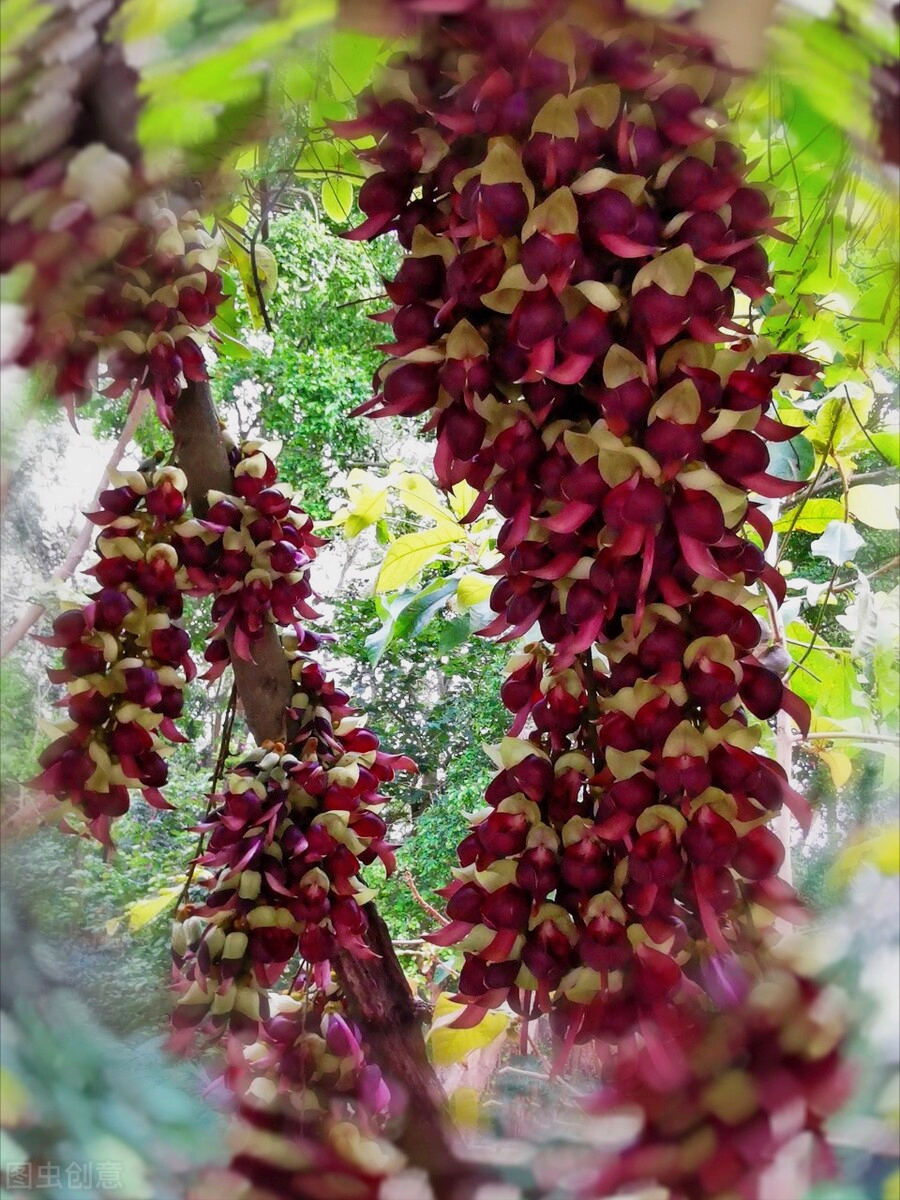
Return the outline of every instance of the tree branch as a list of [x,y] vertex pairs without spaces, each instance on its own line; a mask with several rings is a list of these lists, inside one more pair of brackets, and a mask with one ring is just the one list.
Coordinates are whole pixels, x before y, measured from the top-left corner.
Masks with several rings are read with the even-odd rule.
[[448,919],[444,916],[435,908],[422,896],[417,887],[411,871],[407,869],[402,872],[402,878],[417,904],[440,925],[445,926],[449,923]]
[[[141,421],[149,403],[149,393],[138,393],[134,401],[116,445],[106,465],[88,508],[90,512],[98,506],[100,493],[106,488],[110,474],[118,465]],[[46,586],[50,588],[68,579],[77,569],[89,547],[96,528],[90,520],[85,521],[62,563],[47,582]],[[42,603],[32,603],[0,640],[0,660],[6,657],[30,630],[47,609]]]
[[[195,514],[202,517],[208,507],[207,494],[212,489],[232,495],[234,488],[226,444],[207,383],[188,383],[173,409],[172,428],[175,441],[175,456],[188,481],[188,495]],[[258,743],[268,740],[283,741],[286,735],[286,711],[293,694],[293,684],[288,663],[275,625],[267,625],[260,640],[254,644],[254,661],[246,661],[233,652],[233,630],[229,627],[225,633],[239,696],[249,728]]]

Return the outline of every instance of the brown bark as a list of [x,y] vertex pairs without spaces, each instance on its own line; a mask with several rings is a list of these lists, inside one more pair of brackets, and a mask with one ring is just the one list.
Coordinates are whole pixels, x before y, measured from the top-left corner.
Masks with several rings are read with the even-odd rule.
[[[422,1031],[422,1015],[395,953],[389,930],[373,904],[366,905],[368,921],[365,942],[376,957],[364,960],[342,951],[332,964],[351,1013],[361,1027],[373,1058],[389,1079],[400,1083],[409,1095],[407,1121],[399,1144],[412,1163],[428,1171],[437,1200],[461,1200],[472,1192],[471,1176],[455,1157],[447,1135],[443,1092],[428,1062]],[[177,462],[188,478],[188,494],[196,514],[205,511],[208,490],[233,493],[233,479],[222,431],[207,383],[189,383],[174,407],[172,424]],[[268,627],[264,641],[254,646],[255,663],[246,663],[231,655],[237,689],[249,727],[257,741],[285,739],[287,710],[294,686],[275,625]]]
[[408,1096],[405,1126],[397,1144],[412,1162],[428,1172],[436,1197],[447,1200],[468,1195],[461,1167],[448,1141],[443,1093],[427,1057],[422,1032],[422,1015],[397,959],[388,928],[372,902],[365,907],[368,920],[366,943],[379,958],[365,960],[343,950],[334,962],[335,973],[344,993],[350,1014],[363,1030],[372,1057],[381,1067],[390,1083],[400,1084]]
[[[188,494],[195,514],[202,516],[208,506],[206,497],[210,489],[233,494],[233,479],[224,438],[207,383],[189,383],[174,408],[172,427],[175,440],[175,456],[188,481]],[[283,741],[286,735],[286,709],[294,692],[288,664],[276,627],[269,624],[253,649],[254,661],[248,662],[231,653],[231,661],[238,693],[249,728],[257,741]],[[231,651],[233,640],[230,628],[225,635]]]

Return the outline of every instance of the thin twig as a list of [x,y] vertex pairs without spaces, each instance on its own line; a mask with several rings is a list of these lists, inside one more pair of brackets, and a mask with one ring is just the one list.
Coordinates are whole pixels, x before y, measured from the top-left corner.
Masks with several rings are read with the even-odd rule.
[[401,876],[417,904],[436,921],[442,926],[448,925],[451,922],[435,908],[422,896],[417,887],[411,872],[409,869],[403,869]]
[[861,744],[870,743],[900,745],[900,736],[882,734],[862,733],[847,731],[832,731],[819,733],[811,733],[804,736],[797,735],[792,739],[797,744],[812,741],[846,740],[855,741]]
[[[900,564],[900,555],[883,564],[862,578],[870,580],[890,570],[897,568]],[[832,594],[838,594],[852,589],[858,586],[860,580],[856,579],[833,587]]]
[[[100,494],[106,489],[110,473],[116,468],[133,437],[147,409],[150,397],[149,392],[142,391],[135,396],[117,443],[104,469],[99,483],[87,511],[93,511],[99,502]],[[86,519],[64,560],[45,585],[48,589],[68,579],[76,570],[88,549],[95,527],[91,521]],[[46,605],[36,602],[31,605],[5,634],[0,642],[0,659],[5,658],[25,636],[46,610]]]
[[[237,707],[237,683],[233,683],[226,710],[219,750],[212,778],[211,785],[203,818],[204,822],[209,818],[224,769],[225,762],[229,754],[231,738]],[[203,852],[205,837],[205,832],[200,832],[194,854],[190,862],[185,882],[175,906],[175,913],[179,912],[191,886],[196,866]]]

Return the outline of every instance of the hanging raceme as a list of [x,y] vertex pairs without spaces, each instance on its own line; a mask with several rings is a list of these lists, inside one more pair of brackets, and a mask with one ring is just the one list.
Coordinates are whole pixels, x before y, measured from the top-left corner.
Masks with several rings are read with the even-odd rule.
[[295,983],[306,974],[323,990],[330,980],[330,959],[340,947],[359,957],[372,957],[362,938],[368,921],[363,907],[374,895],[359,878],[360,867],[379,860],[390,874],[395,864],[379,809],[387,802],[379,790],[398,770],[413,769],[411,760],[381,752],[377,738],[317,664],[296,653],[292,668],[296,686],[291,712],[297,731],[288,748],[267,745],[250,752],[232,772],[214,810],[199,828],[210,836],[198,863],[213,873],[205,903],[184,905],[173,933],[176,986],[180,993],[173,1020],[178,1045],[199,1025],[255,1040],[259,1021],[267,1019],[266,995],[299,954]]
[[217,1196],[230,1200],[246,1194],[246,1181],[284,1200],[378,1200],[384,1181],[401,1171],[406,1160],[392,1143],[403,1117],[405,1098],[387,1085],[378,1067],[369,1062],[361,1031],[342,1015],[341,998],[330,989],[308,992],[302,1000],[274,992],[267,997],[271,1016],[261,1026],[259,1040],[249,1045],[229,1042],[226,1078],[239,1100],[239,1125],[232,1142],[235,1150],[227,1177],[216,1180]]
[[216,679],[229,663],[229,650],[224,634],[227,629],[232,635],[234,654],[250,662],[254,643],[258,642],[267,623],[293,628],[302,650],[315,650],[323,638],[301,624],[318,616],[307,602],[311,595],[307,568],[324,541],[312,533],[312,519],[293,502],[291,489],[278,482],[275,462],[278,446],[260,441],[247,441],[229,451],[236,495],[212,492],[207,495],[208,508],[203,519],[179,523],[174,543],[191,584],[191,594],[216,596],[212,608],[213,627],[204,656],[211,665],[204,678]]
[[182,616],[184,595],[214,596],[212,629],[205,654],[211,665],[206,678],[215,678],[227,665],[229,651],[222,633],[227,627],[237,654],[248,659],[266,623],[291,626],[300,649],[315,650],[322,638],[300,624],[315,615],[309,606],[308,565],[322,541],[311,534],[311,521],[278,482],[270,445],[251,441],[231,450],[237,496],[210,495],[204,521],[187,516],[186,478],[178,467],[113,475],[116,486],[100,494],[101,510],[90,517],[102,529],[94,545],[101,560],[87,572],[102,585],[84,608],[67,610],[55,620],[51,636],[38,639],[63,650],[62,667],[48,672],[52,683],[66,683],[69,720],[40,758],[43,771],[31,785],[71,804],[87,818],[89,831],[108,843],[111,819],[128,811],[128,789],[140,788],[149,803],[165,808],[160,788],[168,778],[159,734],[171,741],[183,740],[173,721],[182,711],[184,686],[196,675],[187,632],[174,622]]
[[[803,386],[818,370],[809,358],[779,352],[734,319],[736,293],[758,301],[770,285],[761,238],[778,231],[765,194],[745,183],[746,163],[731,139],[721,100],[730,78],[686,28],[629,19],[612,3],[577,7],[562,16],[549,4],[495,14],[484,7],[422,25],[421,47],[394,59],[359,102],[359,118],[340,129],[378,139],[361,157],[372,169],[358,201],[367,218],[352,237],[395,231],[407,256],[387,291],[394,307],[383,316],[396,335],[365,410],[374,415],[426,416],[436,435],[435,470],[445,489],[465,480],[479,492],[470,519],[491,502],[506,519],[499,536],[491,632],[510,640],[541,631],[513,660],[502,697],[516,719],[496,758],[499,770],[460,850],[461,867],[446,892],[451,923],[431,940],[465,951],[458,996],[476,1013],[506,1002],[528,1019],[548,1012],[564,1056],[575,1041],[618,1039],[660,1026],[646,1054],[659,1071],[686,1052],[665,1013],[673,1005],[712,1021],[704,972],[711,960],[758,956],[763,975],[769,949],[753,932],[759,908],[787,917],[800,906],[777,876],[785,851],[768,824],[786,802],[805,825],[809,812],[778,764],[759,751],[759,721],[785,710],[805,729],[809,711],[755,655],[763,633],[752,611],[765,587],[781,602],[785,581],[763,556],[772,529],[755,496],[783,497],[798,487],[769,474],[767,443],[794,435],[771,415],[776,388]],[[777,1118],[772,1115],[765,1154],[778,1153]]]
[[86,820],[89,833],[109,845],[111,821],[129,808],[129,789],[140,789],[146,801],[157,807],[168,807],[160,791],[168,776],[163,740],[184,741],[174,722],[182,713],[184,687],[195,675],[188,634],[177,622],[182,614],[186,576],[173,545],[173,531],[186,509],[186,480],[179,468],[165,467],[151,474],[143,472],[111,473],[112,488],[100,494],[101,509],[89,517],[102,528],[95,542],[99,561],[87,571],[101,586],[83,607],[64,610],[54,621],[52,635],[37,639],[63,651],[61,667],[47,672],[52,683],[66,685],[66,695],[58,702],[67,707],[68,719],[60,726],[61,734],[40,755],[43,772],[30,784],[62,801]]

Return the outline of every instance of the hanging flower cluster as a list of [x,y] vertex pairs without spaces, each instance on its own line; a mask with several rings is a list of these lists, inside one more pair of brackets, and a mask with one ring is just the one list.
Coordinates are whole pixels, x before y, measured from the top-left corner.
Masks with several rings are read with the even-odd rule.
[[[487,807],[472,818],[472,831],[458,849],[462,868],[445,892],[451,924],[432,937],[439,945],[459,944],[467,955],[459,985],[460,997],[480,1006],[510,1002],[520,1013],[551,1012],[560,1037],[571,1039],[620,1034],[640,1015],[691,991],[698,963],[712,946],[720,951],[741,934],[751,903],[787,913],[791,892],[775,878],[783,860],[783,847],[766,822],[786,802],[804,823],[809,812],[777,763],[757,751],[760,731],[747,725],[738,690],[743,669],[729,635],[692,627],[675,609],[656,604],[646,610],[639,637],[628,617],[625,632],[605,645],[606,657],[585,656],[564,671],[551,670],[544,646],[529,647],[513,660],[502,694],[508,705],[528,714],[536,729],[529,737],[506,739],[495,756],[500,769],[486,793]],[[755,623],[744,608],[717,595],[711,611]],[[753,660],[746,673],[764,670]]]
[[668,1189],[671,1196],[700,1198],[739,1195],[747,1200],[806,1195],[810,1185],[834,1173],[833,1155],[825,1136],[823,1124],[849,1097],[854,1079],[843,1054],[847,1023],[843,994],[800,973],[790,961],[771,961],[761,973],[758,953],[743,959],[714,957],[706,964],[705,983],[718,1008],[711,1014],[703,1002],[657,1012],[653,1022],[642,1027],[642,1038],[623,1041],[612,1064],[610,1081],[592,1105],[597,1112],[641,1110],[645,1123],[634,1144],[607,1161],[590,1184],[588,1195],[615,1195],[651,1178]]
[[[51,389],[69,408],[87,399],[96,387],[112,398],[134,389],[150,390],[164,424],[185,380],[206,379],[202,346],[222,295],[217,249],[194,212],[175,212],[146,198],[147,185],[127,129],[134,114],[123,109],[129,95],[136,95],[134,74],[103,41],[113,3],[102,0],[89,6],[57,3],[18,40],[3,72],[0,165],[0,271],[12,273],[20,285],[16,297],[26,311],[25,337],[12,350],[12,360],[24,367],[52,364]],[[116,91],[115,106],[121,128],[106,127],[95,92],[100,76]]]
[[[496,756],[498,772],[459,852],[461,867],[445,893],[450,924],[431,939],[464,950],[458,997],[476,1011],[508,1002],[526,1018],[549,1012],[562,1051],[587,1038],[638,1047],[611,1071],[624,1096],[647,1104],[650,1119],[640,1153],[603,1186],[662,1177],[680,1195],[719,1196],[771,1158],[790,1135],[820,1128],[818,1102],[798,1111],[789,1135],[780,1123],[794,1094],[814,1085],[820,1055],[763,1053],[765,1038],[818,1011],[815,990],[797,984],[798,1002],[716,1016],[705,971],[712,959],[731,964],[751,941],[762,964],[770,951],[752,936],[754,904],[788,916],[797,900],[777,876],[784,850],[767,824],[786,802],[805,823],[808,811],[747,721],[786,711],[805,727],[809,711],[756,656],[762,628],[752,613],[764,586],[781,602],[785,582],[763,556],[772,528],[752,494],[782,498],[796,487],[770,475],[767,443],[793,436],[773,415],[775,389],[813,376],[813,361],[774,351],[734,319],[738,295],[758,301],[770,285],[760,238],[777,230],[765,194],[746,183],[746,163],[730,139],[720,102],[728,77],[682,30],[625,18],[613,1],[556,20],[549,5],[499,14],[482,7],[423,27],[422,48],[392,62],[344,131],[374,136],[357,238],[394,230],[408,254],[387,291],[394,307],[382,317],[395,336],[364,412],[427,417],[436,435],[435,469],[445,489],[464,479],[480,493],[470,517],[491,502],[502,515],[491,635],[542,637],[514,658],[501,696],[515,720]],[[781,1072],[770,1121],[747,1109],[753,1128],[736,1159],[714,1125],[686,1149],[655,1113],[662,1108],[676,1121],[691,1073],[666,1077],[667,1055],[696,1070],[698,1095],[725,1068]]]
[[190,1194],[197,1200],[240,1200],[248,1196],[298,1200],[378,1200],[384,1181],[401,1171],[406,1161],[393,1144],[395,1128],[405,1104],[396,1089],[390,1090],[377,1067],[367,1063],[360,1031],[341,1015],[341,1002],[313,989],[300,996],[271,993],[268,1004],[271,1015],[260,1028],[259,1040],[249,1045],[228,1041],[225,1081],[238,1100],[237,1123],[228,1139],[232,1154],[229,1169],[207,1171],[198,1188]]
[[270,1194],[297,1200],[341,1200],[349,1195],[362,1200],[377,1200],[383,1180],[397,1173],[405,1161],[390,1141],[391,1122],[400,1114],[402,1100],[389,1089],[378,1067],[367,1062],[360,1031],[341,1015],[339,1003],[326,1002],[323,992],[315,991],[298,998],[272,992],[268,999],[269,1019],[262,1024],[258,1041],[246,1047],[235,1041],[229,1042],[227,1080],[239,1100],[239,1131],[229,1173]]
[[209,335],[209,326],[223,297],[218,248],[193,211],[178,217],[172,210],[147,201],[138,206],[135,216],[121,217],[115,240],[115,261],[106,272],[95,271],[88,280],[79,281],[79,295],[72,297],[69,311],[56,317],[53,327],[56,346],[48,346],[46,336],[35,336],[17,360],[23,365],[50,358],[59,362],[53,388],[61,399],[84,402],[95,387],[111,398],[146,389],[151,395],[161,422],[169,427],[172,409],[187,381],[203,381],[208,375],[202,348]]
[[186,906],[175,928],[173,943],[179,1000],[173,1019],[176,1030],[190,1030],[203,1023],[254,1041],[260,1019],[266,1019],[265,995],[297,955],[313,968],[314,981],[322,988],[328,982],[329,960],[340,948],[363,958],[371,955],[362,938],[368,923],[363,907],[373,895],[359,878],[360,868],[379,859],[390,872],[395,864],[379,810],[387,800],[378,789],[399,770],[414,769],[410,760],[381,752],[377,738],[319,666],[297,655],[292,668],[297,687],[290,712],[298,727],[287,753],[282,746],[252,750],[229,776],[216,808],[200,828],[209,835],[207,849],[198,862],[212,873],[209,896],[202,904]]
[[277,450],[272,444],[249,440],[231,451],[235,496],[211,491],[205,519],[181,522],[174,544],[196,595],[215,595],[212,611],[214,628],[204,656],[211,665],[205,678],[214,680],[228,665],[229,651],[223,633],[230,628],[234,654],[245,660],[251,659],[253,643],[260,639],[267,624],[273,623],[294,629],[302,651],[314,651],[323,639],[302,626],[300,621],[314,619],[316,614],[307,602],[311,594],[307,568],[323,540],[312,534],[312,519],[293,502],[291,489],[278,482],[274,460]]
[[381,138],[365,155],[377,168],[361,190],[362,237],[394,228],[409,254],[388,289],[395,342],[369,407],[377,414],[431,415],[439,480],[448,487],[464,478],[504,515],[490,631],[513,639],[536,627],[553,651],[534,648],[515,663],[503,696],[528,738],[507,743],[483,813],[461,849],[462,873],[448,891],[450,924],[435,939],[467,950],[459,994],[474,1003],[561,1010],[568,1038],[610,1031],[690,984],[682,970],[703,942],[722,947],[728,931],[780,865],[780,844],[764,824],[792,794],[778,765],[756,753],[745,710],[765,720],[784,706],[802,722],[805,708],[752,654],[761,637],[749,589],[760,580],[781,597],[784,582],[742,530],[746,522],[765,543],[771,527],[748,491],[782,497],[794,487],[770,476],[765,439],[792,435],[768,413],[783,375],[808,377],[812,361],[768,352],[733,321],[736,290],[758,299],[769,285],[760,236],[774,227],[764,193],[744,184],[745,166],[716,104],[727,81],[704,49],[687,48],[655,24],[633,22],[623,33],[611,4],[581,25],[481,12],[443,24],[422,53],[397,62],[362,104],[353,129]]
[[145,799],[156,807],[168,807],[159,789],[167,779],[164,741],[184,741],[173,722],[182,712],[184,686],[195,676],[188,635],[179,624],[186,581],[172,543],[173,530],[185,510],[186,478],[178,468],[166,467],[154,472],[110,473],[113,487],[100,494],[100,511],[89,515],[102,528],[95,545],[100,560],[87,572],[100,585],[84,607],[65,610],[54,621],[52,635],[37,639],[63,651],[61,667],[47,672],[52,683],[66,685],[66,695],[59,703],[67,708],[68,719],[58,726],[61,733],[40,755],[41,773],[31,785],[67,803],[82,813],[92,834],[108,845],[111,820],[129,809],[129,789],[140,789]]

